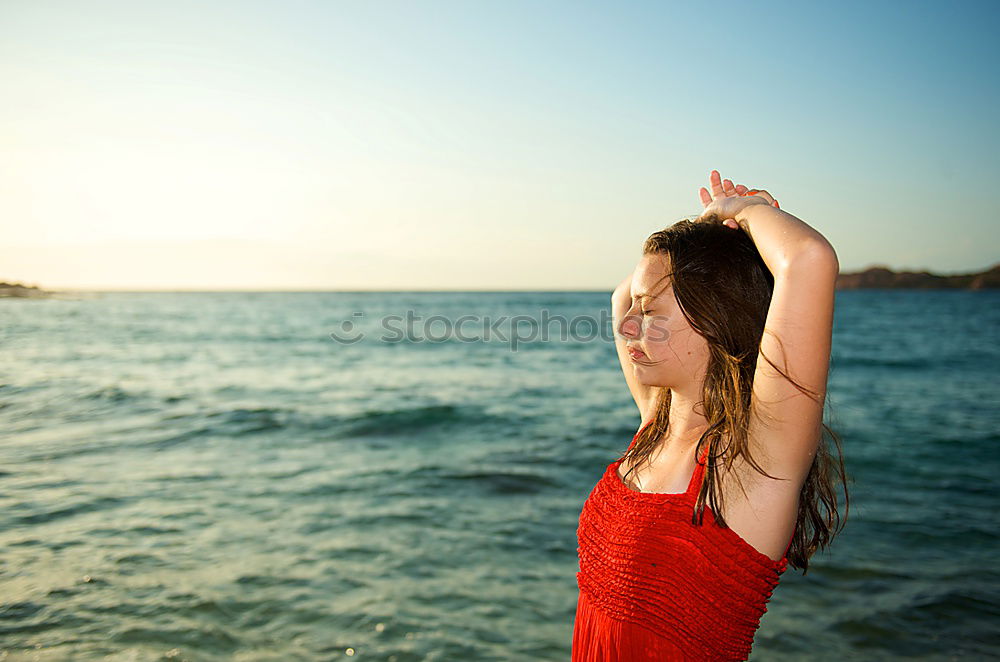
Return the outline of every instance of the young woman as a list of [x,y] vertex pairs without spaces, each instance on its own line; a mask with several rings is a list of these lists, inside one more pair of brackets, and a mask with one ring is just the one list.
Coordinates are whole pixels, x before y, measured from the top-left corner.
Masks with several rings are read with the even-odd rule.
[[[704,211],[695,221],[683,220],[647,238],[636,270],[620,284],[611,297],[617,350],[627,383],[643,421],[624,456],[609,465],[584,504],[578,528],[579,592],[572,647],[572,662],[611,662],[748,659],[761,616],[787,564],[807,572],[809,557],[831,543],[840,522],[833,482],[839,478],[848,498],[839,438],[822,420],[830,355],[838,259],[830,243],[817,231],[785,210],[766,192],[735,185],[712,170],[711,191],[699,190]],[[826,448],[824,430],[837,444],[836,462]]]

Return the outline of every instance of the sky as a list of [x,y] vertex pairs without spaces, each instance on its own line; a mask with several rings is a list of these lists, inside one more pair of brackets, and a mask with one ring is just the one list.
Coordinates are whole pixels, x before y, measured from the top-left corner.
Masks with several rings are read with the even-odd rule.
[[995,184],[1000,180],[997,127],[1000,6],[993,3],[757,3],[460,1],[100,2],[5,0],[0,5],[0,277],[53,289],[160,290],[610,290],[633,270],[646,236],[703,209],[698,193],[714,168],[733,181],[770,191],[784,208],[823,234],[836,249],[842,273],[872,266],[951,273],[981,271],[1000,260]]

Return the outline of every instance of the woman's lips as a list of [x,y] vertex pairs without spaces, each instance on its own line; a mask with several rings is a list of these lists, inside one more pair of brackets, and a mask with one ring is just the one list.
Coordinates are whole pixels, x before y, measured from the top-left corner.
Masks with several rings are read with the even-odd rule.
[[646,358],[646,356],[641,350],[630,348],[628,350],[630,357],[634,360],[642,360]]

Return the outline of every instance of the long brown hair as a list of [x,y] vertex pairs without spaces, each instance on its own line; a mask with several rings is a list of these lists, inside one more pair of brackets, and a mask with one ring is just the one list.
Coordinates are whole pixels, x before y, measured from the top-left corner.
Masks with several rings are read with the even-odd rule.
[[[696,457],[700,457],[704,443],[709,445],[705,473],[692,518],[692,524],[702,524],[706,502],[719,526],[725,527],[718,466],[719,462],[728,470],[740,456],[759,473],[772,479],[751,456],[748,430],[751,412],[753,378],[774,285],[773,277],[748,233],[727,228],[716,219],[695,221],[686,219],[648,237],[643,246],[642,253],[663,255],[671,268],[667,278],[682,312],[694,330],[708,341],[709,358],[701,395],[708,426],[696,445]],[[800,494],[796,526],[788,556],[788,564],[807,573],[809,558],[819,549],[828,547],[846,521],[849,499],[840,438],[826,423],[821,423],[819,446]],[[621,459],[631,471],[648,459],[668,429],[671,394],[669,388],[660,388],[653,416]],[[815,400],[826,397],[800,385],[765,355],[764,359],[799,390]],[[843,484],[846,510],[842,521],[834,488],[837,480]],[[836,445],[836,460],[825,443],[824,432]]]

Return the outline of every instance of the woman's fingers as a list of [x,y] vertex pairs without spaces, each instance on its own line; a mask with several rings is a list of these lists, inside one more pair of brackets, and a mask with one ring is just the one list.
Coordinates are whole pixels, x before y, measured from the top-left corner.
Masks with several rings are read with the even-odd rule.
[[755,195],[763,198],[772,206],[780,208],[778,202],[767,191],[755,189],[750,189],[743,184],[736,185],[729,179],[722,179],[720,173],[716,170],[711,170],[710,177],[711,193],[702,186],[699,190],[699,195],[705,208],[712,203],[714,199],[725,197]]
[[703,186],[699,190],[700,199],[701,199],[703,206],[707,207],[712,201],[712,197],[707,190]]
[[737,188],[730,179],[722,179],[720,174],[716,169],[710,172],[710,180],[712,187],[712,193],[714,197],[731,197],[739,194]]
[[752,195],[757,195],[763,198],[772,206],[780,208],[778,202],[767,191],[755,189],[750,189],[743,184],[736,185],[729,179],[722,179],[720,173],[716,170],[711,170],[710,175],[711,193],[703,187],[699,188],[699,193],[703,206],[706,207],[715,199],[722,197],[726,197]]
[[716,170],[712,170],[710,174],[710,182],[712,189],[712,195],[715,197],[721,197],[725,195],[725,193],[719,172]]

